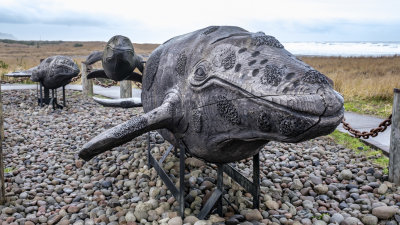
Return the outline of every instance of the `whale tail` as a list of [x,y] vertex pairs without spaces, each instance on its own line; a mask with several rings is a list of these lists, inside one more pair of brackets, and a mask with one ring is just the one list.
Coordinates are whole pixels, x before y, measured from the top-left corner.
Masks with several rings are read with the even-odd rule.
[[93,51],[86,59],[86,60],[81,63],[83,63],[87,65],[91,65],[101,60],[102,60],[103,52],[104,51]]
[[93,97],[93,100],[98,103],[106,107],[113,107],[128,108],[141,107],[142,105],[141,99],[136,97],[137,98],[130,98],[112,99],[108,99]]

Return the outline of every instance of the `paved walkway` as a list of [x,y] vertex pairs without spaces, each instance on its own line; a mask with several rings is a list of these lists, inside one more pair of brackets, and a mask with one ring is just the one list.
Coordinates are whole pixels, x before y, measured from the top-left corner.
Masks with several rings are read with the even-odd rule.
[[[113,98],[120,98],[120,90],[119,86],[113,86],[109,88],[105,88],[100,86],[94,85],[93,90],[94,94],[102,95],[106,97]],[[7,84],[5,85],[1,85],[1,90],[3,91],[8,90],[29,89],[36,89],[38,88],[36,84],[29,85],[11,84]],[[67,84],[66,89],[83,91],[82,90],[82,86],[80,85],[68,85]],[[141,91],[140,89],[132,88],[132,93],[133,97],[140,97],[141,95]]]
[[[345,117],[347,122],[354,128],[363,131],[369,131],[374,128],[378,127],[378,125],[384,120],[376,117],[362,115],[355,113],[349,112],[345,112]],[[387,153],[389,153],[391,127],[389,127],[385,132],[381,133],[376,137],[374,137],[367,139],[360,139],[366,142],[381,149]],[[104,88],[100,86],[94,85],[94,93],[105,96],[111,98],[120,98],[120,90],[119,86],[113,86],[109,88]],[[30,89],[36,89],[38,85],[1,85],[1,90]],[[82,90],[82,85],[67,85],[65,89],[78,90]],[[133,97],[140,97],[142,90],[133,88],[132,93]],[[340,124],[337,129],[342,132],[348,132],[342,128],[342,124]]]

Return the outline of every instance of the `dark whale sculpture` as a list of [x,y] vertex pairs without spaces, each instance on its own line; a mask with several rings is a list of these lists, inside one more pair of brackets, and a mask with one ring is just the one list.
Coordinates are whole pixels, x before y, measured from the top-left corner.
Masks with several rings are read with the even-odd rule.
[[148,131],[157,130],[166,140],[175,145],[182,143],[191,154],[210,162],[226,163],[243,159],[258,153],[261,148],[271,140],[283,142],[299,142],[331,133],[342,120],[344,110],[342,96],[334,90],[326,77],[288,52],[278,40],[263,33],[252,33],[238,27],[224,26],[212,26],[173,38],[163,44],[154,50],[147,62],[143,78],[142,93],[142,101],[145,114],[131,119],[106,131],[95,137],[85,144],[79,154],[82,159],[89,160],[96,155],[123,144]]
[[36,67],[29,69],[32,73],[30,79],[35,82],[40,82],[45,88],[50,89],[56,89],[70,83],[72,78],[76,77],[80,71],[77,65],[70,57],[57,55],[58,56],[52,56],[45,59]]
[[101,60],[103,68],[103,70],[95,70],[89,73],[87,76],[88,79],[99,78],[106,78],[111,79],[115,81],[130,80],[140,82],[142,82],[142,76],[134,71],[135,67],[143,74],[143,60],[140,56],[136,55],[132,44],[129,38],[120,35],[116,35],[111,38],[108,42],[104,50],[105,51],[95,51],[91,53],[83,63],[90,65],[96,62]]
[[58,56],[52,56],[45,59],[37,66],[24,71],[20,71],[7,74],[4,75],[14,77],[30,77],[31,80],[35,82],[40,82],[45,88],[50,89],[56,89],[65,85],[71,82],[72,78],[76,77],[80,71],[77,65],[70,57],[57,55]]

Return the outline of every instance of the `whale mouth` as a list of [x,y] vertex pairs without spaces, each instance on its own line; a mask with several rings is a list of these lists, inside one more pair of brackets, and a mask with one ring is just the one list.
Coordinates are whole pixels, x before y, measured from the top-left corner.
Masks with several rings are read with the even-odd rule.
[[[274,107],[289,111],[292,113],[296,113],[303,114],[307,116],[316,116],[318,117],[323,115],[328,116],[333,116],[338,115],[343,108],[343,97],[337,92],[332,89],[326,92],[320,89],[315,93],[304,93],[282,94],[274,94],[256,95],[232,83],[215,76],[211,76],[200,83],[191,85],[195,89],[202,89],[214,84],[224,87],[224,89],[229,89],[241,92],[243,99],[253,99],[263,105],[266,103]],[[327,99],[332,102],[326,102]],[[239,99],[230,99],[233,100],[241,100]]]

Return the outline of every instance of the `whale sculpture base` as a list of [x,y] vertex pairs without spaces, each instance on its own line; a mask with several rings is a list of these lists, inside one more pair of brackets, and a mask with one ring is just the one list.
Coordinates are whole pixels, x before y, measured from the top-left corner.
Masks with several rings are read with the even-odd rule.
[[[39,82],[39,87],[37,91],[38,104],[41,108],[42,107],[45,105],[49,105],[51,104],[53,108],[53,110],[58,109],[63,109],[66,105],[65,90],[65,86],[62,86],[62,90],[63,96],[62,95],[63,101],[63,105],[58,104],[57,97],[57,89],[56,89],[49,89],[45,87],[40,83]],[[50,96],[50,90],[51,90],[52,94],[51,98]]]
[[[171,145],[166,151],[159,161],[156,160],[151,153],[151,151],[155,146],[150,143],[150,132],[148,132],[147,143],[148,141],[148,165],[149,169],[153,167],[164,183],[179,203],[179,215],[184,218],[185,200],[184,182],[185,172],[185,155],[190,154],[182,143],[179,147]],[[253,198],[253,209],[259,209],[260,183],[260,174],[259,153],[253,156],[253,171],[252,182],[229,164],[216,163],[217,167],[217,186],[210,197],[204,205],[197,217],[201,220],[205,219],[209,214],[216,204],[217,213],[222,217],[222,199],[224,194],[223,181],[223,174],[224,172],[240,185],[248,192],[252,194]],[[179,188],[176,187],[162,167],[162,164],[166,158],[170,153],[174,149],[175,156],[179,157]],[[177,151],[179,148],[179,156]],[[228,203],[228,200],[224,198]]]

